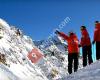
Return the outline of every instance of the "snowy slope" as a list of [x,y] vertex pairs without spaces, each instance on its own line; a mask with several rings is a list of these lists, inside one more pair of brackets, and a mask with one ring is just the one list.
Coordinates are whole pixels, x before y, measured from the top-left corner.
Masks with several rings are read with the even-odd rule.
[[100,61],[98,61],[94,63],[89,66],[86,67],[73,74],[61,79],[57,79],[60,80],[100,80]]
[[14,27],[10,27],[4,20],[0,19],[0,24],[1,32],[4,34],[0,35],[2,38],[0,40],[0,54],[4,54],[6,58],[6,64],[2,64],[0,61],[0,80],[33,80],[31,79],[36,80],[47,80],[47,79],[42,73],[41,69],[37,66],[31,63],[27,57],[27,55],[29,52],[30,51],[35,47],[31,39],[32,38],[30,38],[26,36],[21,34],[21,36],[17,36],[16,34],[16,30],[18,30]]

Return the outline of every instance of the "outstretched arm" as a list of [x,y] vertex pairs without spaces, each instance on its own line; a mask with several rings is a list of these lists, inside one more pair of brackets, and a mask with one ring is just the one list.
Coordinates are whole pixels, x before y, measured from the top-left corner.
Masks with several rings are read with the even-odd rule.
[[56,31],[55,33],[57,34],[66,40],[70,39],[69,38],[67,35],[62,32]]

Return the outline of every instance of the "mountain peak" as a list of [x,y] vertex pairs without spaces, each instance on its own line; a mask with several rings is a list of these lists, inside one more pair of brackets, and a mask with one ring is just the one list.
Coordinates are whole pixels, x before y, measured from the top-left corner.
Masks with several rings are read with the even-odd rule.
[[4,20],[0,18],[0,27],[9,27],[9,24]]

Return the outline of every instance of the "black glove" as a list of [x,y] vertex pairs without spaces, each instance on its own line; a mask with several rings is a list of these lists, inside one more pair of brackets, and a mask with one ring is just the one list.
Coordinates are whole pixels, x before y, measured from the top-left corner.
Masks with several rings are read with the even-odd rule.
[[96,42],[94,41],[91,43],[94,44]]
[[55,32],[55,34],[59,34],[60,33],[57,29]]
[[78,46],[79,47],[81,47],[80,43]]

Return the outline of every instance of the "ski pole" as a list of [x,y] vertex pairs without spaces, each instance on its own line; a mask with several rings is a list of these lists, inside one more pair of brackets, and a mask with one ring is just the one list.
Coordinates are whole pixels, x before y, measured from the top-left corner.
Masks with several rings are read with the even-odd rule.
[[93,46],[93,54],[95,54],[94,47],[94,43]]

